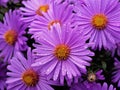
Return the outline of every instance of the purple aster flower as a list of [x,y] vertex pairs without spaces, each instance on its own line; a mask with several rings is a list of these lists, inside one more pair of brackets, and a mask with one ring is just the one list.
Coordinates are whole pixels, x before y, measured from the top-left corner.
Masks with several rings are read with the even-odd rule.
[[3,63],[5,62],[0,61],[0,90],[5,90],[6,84],[5,82],[7,77],[6,73],[7,71],[7,67],[6,69],[7,65],[8,64]]
[[70,90],[116,90],[116,88],[114,88],[112,84],[109,86],[108,85],[105,81],[103,84],[104,85],[102,85],[98,83],[95,84],[95,85],[88,89],[86,87],[83,83],[76,84],[72,86],[71,86]]
[[42,75],[40,70],[39,70],[36,68],[31,67],[31,65],[34,61],[33,57],[32,56],[31,50],[29,48],[27,54],[27,59],[19,52],[16,53],[16,56],[11,59],[11,65],[7,65],[9,66],[7,67],[10,72],[7,72],[8,77],[9,76],[6,82],[8,85],[7,90],[55,90],[48,84],[54,84],[53,81],[48,80],[50,81],[48,81],[45,76],[46,75]]
[[22,7],[20,8],[24,17],[25,18],[22,18],[23,21],[27,23],[28,23],[28,25],[34,20],[36,15],[43,16],[43,13],[47,13],[51,7],[52,2],[50,1],[52,0],[27,0],[29,1],[24,1],[22,2],[25,7]]
[[22,35],[26,33],[25,32],[26,27],[22,21],[19,21],[19,19],[23,16],[21,16],[19,11],[18,10],[12,11],[10,9],[10,11],[6,13],[4,19],[4,23],[2,24],[0,24],[0,51],[3,51],[0,53],[0,57],[4,57],[4,61],[9,61],[9,59],[17,52],[15,51],[22,50],[26,50],[27,47],[26,42],[27,38],[26,38]]
[[90,88],[96,84],[97,82],[97,81],[106,79],[105,78],[102,74],[102,72],[104,71],[100,70],[96,72],[92,72],[88,73],[87,78],[88,79],[83,82],[86,87],[86,88]]
[[120,61],[115,58],[114,68],[112,80],[115,84],[117,81],[119,88],[120,86]]
[[103,75],[102,74],[102,70],[100,70],[96,72],[89,72],[88,75],[83,75],[87,77],[85,78],[81,78],[80,76],[79,81],[79,83],[78,81],[76,85],[75,83],[72,87],[72,89],[77,90],[74,88],[81,87],[80,90],[85,90],[83,89],[87,90],[90,89],[90,88],[95,86],[96,85],[98,81],[103,80],[105,79]]
[[97,49],[98,47],[100,51],[103,46],[105,50],[106,49],[111,50],[113,49],[115,44],[120,40],[120,28],[119,30],[120,24],[120,11],[119,13],[120,9],[119,0],[104,0],[106,1],[102,0],[84,0],[85,5],[81,8],[80,9],[80,13],[75,16],[75,22],[77,22],[77,23],[80,27],[84,28],[83,31],[84,29],[84,34],[90,36],[90,38],[89,42],[93,42],[95,43],[92,47],[92,49]]
[[[71,81],[74,77],[78,76],[81,76],[81,73],[86,73],[86,66],[89,66],[92,59],[89,57],[94,55],[95,54],[88,49],[89,44],[85,43],[87,37],[85,37],[80,33],[77,32],[77,28],[71,29],[68,24],[66,26],[61,28],[60,24],[54,24],[50,31],[48,31],[44,32],[40,38],[38,40],[41,45],[35,45],[36,49],[33,51],[36,58],[36,62],[31,66],[41,66],[42,68],[41,70],[47,75],[48,75],[50,80],[50,78],[53,79],[55,82],[55,80],[59,80],[62,85],[64,82],[64,77],[67,81],[68,84],[69,82],[70,79]],[[67,80],[68,78],[69,80]]]
[[[44,16],[36,16],[36,19],[31,23],[29,33],[33,34],[36,38],[37,37],[36,34],[40,33],[42,30],[42,32],[48,30],[50,30],[52,25],[58,23],[62,26],[66,24],[71,22],[72,24],[72,17],[73,15],[72,10],[73,10],[71,6],[70,7],[68,3],[56,4],[57,3],[53,4],[52,8],[48,11],[49,12],[42,15]],[[58,12],[59,10],[59,14]]]

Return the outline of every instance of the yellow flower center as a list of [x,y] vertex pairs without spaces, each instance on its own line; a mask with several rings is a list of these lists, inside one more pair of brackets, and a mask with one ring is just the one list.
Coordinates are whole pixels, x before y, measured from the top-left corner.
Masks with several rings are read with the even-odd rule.
[[54,51],[54,54],[57,58],[59,60],[66,60],[69,56],[70,52],[70,48],[66,45],[65,44],[61,44],[57,46],[56,47]]
[[105,28],[106,28],[106,26],[108,22],[108,21],[107,17],[103,14],[97,14],[93,16],[92,21],[93,22],[91,22],[94,27],[99,30],[101,30]]
[[22,76],[22,79],[24,83],[28,86],[35,86],[37,83],[39,79],[38,75],[34,70],[30,69],[26,71],[25,71]]
[[16,42],[17,38],[17,32],[14,30],[9,30],[5,32],[4,37],[5,41],[10,45],[12,45]]
[[49,5],[45,4],[47,5],[44,5],[40,6],[36,12],[36,14],[40,15],[41,16],[42,16],[42,12],[46,12],[45,13],[49,10]]
[[93,73],[89,73],[87,78],[89,82],[93,82],[96,81],[96,75]]
[[48,29],[50,30],[50,27],[54,25],[52,24],[57,24],[57,23],[61,24],[59,20],[55,20],[51,21],[48,25]]

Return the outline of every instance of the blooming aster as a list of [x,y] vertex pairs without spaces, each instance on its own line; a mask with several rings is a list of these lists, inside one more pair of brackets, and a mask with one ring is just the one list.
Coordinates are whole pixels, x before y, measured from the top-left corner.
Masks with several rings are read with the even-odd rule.
[[29,48],[27,54],[27,59],[19,52],[16,53],[16,56],[11,59],[11,65],[7,65],[9,66],[7,67],[10,72],[7,72],[8,77],[9,76],[6,82],[8,85],[7,90],[55,90],[48,84],[52,84],[52,81],[47,81],[46,77],[44,76],[46,75],[42,75],[40,70],[39,70],[36,68],[32,68],[31,65],[34,61],[33,57],[32,56],[31,50]]
[[112,80],[115,84],[117,81],[119,88],[120,86],[120,61],[115,58],[114,68]]
[[[42,31],[42,32],[46,30],[50,30],[51,29],[51,25],[52,26],[57,23],[58,23],[62,26],[66,24],[71,22],[72,24],[72,15],[73,17],[72,9],[73,11],[72,6],[69,6],[69,4],[65,2],[60,4],[55,3],[51,6],[53,7],[48,11],[49,12],[42,15],[44,16],[36,16],[36,19],[31,23],[29,33],[33,34],[35,37],[36,35],[37,34]],[[59,10],[59,14],[58,12]]]
[[110,50],[114,48],[114,44],[120,40],[120,28],[119,30],[120,24],[120,11],[119,13],[120,9],[119,0],[84,0],[85,5],[81,8],[80,7],[80,12],[82,13],[77,14],[75,18],[76,19],[75,22],[77,22],[79,26],[84,28],[84,33],[85,35],[89,35],[90,37],[89,42],[93,42],[95,43],[92,47],[92,49],[97,49],[98,47],[100,51],[103,46],[105,50],[106,49]]
[[[85,42],[87,38],[82,35],[82,33],[78,33],[77,28],[73,29],[70,28],[69,25],[65,25],[67,26],[61,28],[60,24],[54,24],[50,31],[48,31],[44,32],[40,38],[38,40],[41,45],[35,45],[36,49],[33,51],[36,58],[36,62],[31,66],[41,66],[43,67],[41,70],[52,79],[55,81],[55,80],[59,80],[62,85],[64,82],[64,78],[70,79],[70,80],[77,76],[81,76],[81,73],[86,73],[86,66],[88,66],[91,64],[89,63],[92,59],[89,57],[94,55],[94,53],[89,50],[88,49],[89,44],[85,43]],[[67,80],[68,82],[69,84],[69,80]]]
[[27,0],[29,1],[24,1],[22,2],[25,7],[22,7],[20,8],[22,12],[22,16],[23,14],[24,18],[22,18],[23,21],[27,23],[28,23],[28,25],[34,20],[36,15],[43,16],[43,13],[47,13],[51,7],[52,2],[50,1],[52,0]]
[[70,90],[116,90],[116,88],[114,88],[112,84],[109,86],[108,85],[105,81],[103,84],[104,85],[102,85],[98,83],[95,83],[97,84],[91,87],[92,88],[87,89],[85,85],[82,83],[77,84],[71,87]]
[[6,73],[7,71],[7,67],[6,69],[7,64],[3,63],[5,62],[0,61],[0,90],[5,90],[6,84],[5,82],[7,77]]
[[87,80],[83,81],[83,82],[86,87],[86,88],[90,88],[95,85],[98,81],[106,79],[105,78],[102,74],[102,72],[104,71],[100,70],[96,72],[92,72],[88,73],[87,78]]
[[10,9],[10,11],[6,13],[4,19],[4,23],[1,23],[0,26],[0,48],[1,54],[0,52],[0,57],[4,57],[4,61],[9,61],[9,59],[17,52],[15,51],[21,50],[25,50],[27,46],[26,44],[26,40],[28,40],[23,36],[25,33],[25,31],[26,27],[22,21],[19,21],[19,19],[23,16],[21,16],[19,11],[18,10],[12,11]]

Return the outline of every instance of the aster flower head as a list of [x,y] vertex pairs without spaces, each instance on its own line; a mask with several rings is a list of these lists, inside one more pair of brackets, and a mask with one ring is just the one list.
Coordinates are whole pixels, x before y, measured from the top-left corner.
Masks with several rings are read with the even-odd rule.
[[84,0],[85,5],[81,8],[80,7],[80,12],[82,13],[78,14],[77,13],[76,20],[75,20],[79,26],[84,28],[84,33],[85,35],[89,35],[90,37],[89,42],[93,42],[96,44],[92,46],[92,49],[97,49],[98,47],[100,51],[103,46],[105,50],[106,49],[110,50],[113,49],[115,44],[120,40],[120,32],[119,28],[120,24],[119,21],[120,23],[120,14],[119,10],[120,12],[119,0]]
[[20,20],[22,20],[27,23],[28,23],[28,26],[34,19],[35,21],[35,16],[38,15],[39,16],[43,16],[43,13],[47,13],[51,7],[52,2],[50,1],[52,0],[27,0],[29,1],[24,1],[22,2],[25,7],[21,7],[20,10],[22,11],[22,15],[25,16]]
[[93,82],[99,80],[104,80],[105,78],[102,74],[103,70],[99,70],[95,72],[88,73],[88,77],[87,78],[89,82]]
[[39,70],[36,68],[31,67],[31,65],[34,61],[33,57],[32,56],[31,50],[29,48],[27,54],[27,59],[19,52],[16,53],[16,56],[11,59],[11,65],[7,65],[9,66],[7,67],[10,72],[7,72],[8,77],[9,76],[6,82],[8,85],[7,90],[55,90],[48,84],[53,84],[53,82],[51,81],[47,81],[46,77],[44,76],[46,75],[42,75],[40,70]]
[[[51,30],[51,26],[53,26],[53,25],[58,23],[62,26],[61,27],[66,24],[68,23],[72,23],[72,17],[73,15],[72,10],[73,10],[72,6],[69,6],[69,4],[65,2],[61,3],[62,4],[55,3],[51,6],[53,7],[47,12],[49,13],[44,13],[43,16],[45,17],[40,16],[36,16],[36,19],[31,23],[29,33],[33,34],[34,36],[33,37],[37,35],[35,34],[37,34],[44,31],[49,30]],[[59,10],[59,14],[58,12]]]
[[19,11],[18,10],[12,11],[10,9],[10,11],[6,13],[4,19],[4,23],[1,23],[0,26],[0,48],[1,54],[0,52],[0,57],[4,57],[4,61],[9,61],[9,60],[14,54],[15,53],[17,52],[15,51],[26,50],[27,47],[26,42],[27,39],[23,36],[25,33],[26,25],[22,22],[18,20],[23,16],[21,16]]
[[88,79],[83,82],[86,87],[86,88],[90,88],[96,84],[98,82],[96,81],[102,80],[106,79],[105,78],[102,74],[103,71],[101,70],[96,71],[98,72],[92,72],[88,73],[87,78]]
[[7,64],[1,61],[0,62],[0,90],[5,90],[6,84],[5,82],[7,77],[6,73],[7,71]]
[[[54,24],[50,31],[48,31],[44,32],[40,38],[38,39],[39,41],[38,43],[42,44],[40,45],[35,45],[36,49],[33,51],[36,58],[36,62],[31,66],[39,66],[43,67],[42,70],[45,74],[49,76],[49,78],[53,79],[55,82],[55,80],[59,80],[62,85],[64,81],[64,78],[72,79],[77,76],[81,76],[81,73],[86,73],[86,66],[88,66],[91,64],[89,63],[92,59],[89,57],[94,55],[94,53],[89,50],[88,49],[89,44],[85,43],[85,42],[87,38],[82,35],[82,33],[77,33],[79,32],[75,29],[72,29],[67,25],[61,28],[60,24]],[[68,82],[69,84],[69,79]]]
[[120,62],[116,57],[115,59],[114,68],[112,80],[114,83],[118,83],[118,87],[120,87]]
[[116,90],[116,87],[115,89],[111,83],[110,87],[105,81],[103,84],[104,85],[102,85],[98,83],[97,83],[93,86],[88,89],[86,87],[84,84],[80,83],[73,86],[72,86],[70,90]]

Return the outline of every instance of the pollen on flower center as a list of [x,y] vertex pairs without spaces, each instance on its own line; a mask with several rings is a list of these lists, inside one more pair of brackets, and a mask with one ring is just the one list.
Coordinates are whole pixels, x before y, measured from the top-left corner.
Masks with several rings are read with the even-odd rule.
[[97,14],[92,17],[92,22],[91,22],[94,27],[99,30],[101,30],[105,28],[107,24],[108,20],[106,16],[103,14]]
[[17,38],[17,32],[14,30],[9,30],[5,32],[4,36],[5,40],[8,44],[12,45],[16,42]]
[[22,76],[22,79],[24,83],[28,86],[33,86],[37,84],[39,79],[38,75],[34,70],[30,69],[26,71],[25,71]]
[[96,81],[96,75],[93,73],[89,73],[87,78],[89,82],[93,82]]
[[44,5],[40,6],[36,12],[36,14],[40,15],[41,17],[42,15],[41,11],[42,12],[47,12],[49,8],[49,5],[45,4],[47,5]]
[[62,44],[58,45],[55,47],[54,54],[58,59],[59,60],[66,60],[69,56],[70,52],[70,48],[66,45],[65,44]]
[[48,23],[48,28],[50,31],[50,27],[54,25],[52,24],[57,24],[57,23],[61,24],[59,20],[54,20]]

